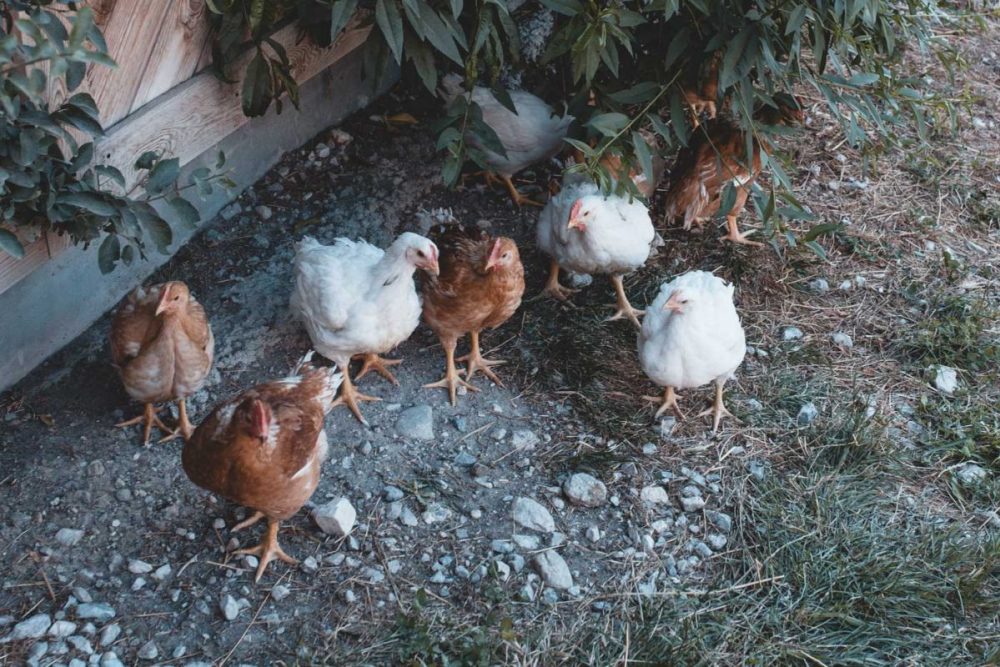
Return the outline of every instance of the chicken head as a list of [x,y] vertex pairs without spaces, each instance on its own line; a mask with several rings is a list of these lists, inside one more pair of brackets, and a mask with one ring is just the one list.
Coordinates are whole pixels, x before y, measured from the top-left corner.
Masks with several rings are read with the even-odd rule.
[[405,252],[405,259],[414,266],[427,272],[435,276],[439,275],[438,257],[439,255],[437,246],[432,242],[424,237],[410,233],[405,233],[407,246]]
[[505,237],[497,237],[494,242],[484,268],[486,272],[498,270],[502,270],[508,267],[516,266],[520,261],[518,248],[516,244],[512,239]]
[[178,281],[171,281],[163,285],[159,301],[155,313],[156,317],[164,314],[181,312],[185,310],[190,298],[190,293],[189,289],[185,283]]

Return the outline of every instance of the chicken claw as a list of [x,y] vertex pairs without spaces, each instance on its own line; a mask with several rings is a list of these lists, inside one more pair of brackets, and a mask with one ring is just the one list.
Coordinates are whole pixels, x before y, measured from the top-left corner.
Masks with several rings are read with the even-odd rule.
[[713,415],[713,432],[717,432],[720,423],[723,416],[729,416],[738,421],[736,417],[723,405],[723,384],[716,382],[716,395],[712,407],[698,414],[698,418],[708,415]]
[[616,292],[617,298],[617,303],[610,306],[617,309],[616,312],[604,321],[612,321],[628,317],[637,328],[641,329],[641,324],[639,318],[645,311],[634,308],[629,302],[625,293],[621,275],[613,275],[610,278]]
[[657,419],[667,410],[671,408],[678,420],[686,419],[683,413],[680,409],[677,400],[680,396],[675,392],[673,387],[667,387],[663,396],[643,396],[642,400],[649,402],[661,404],[655,414],[653,419]]
[[148,445],[151,429],[154,424],[160,429],[168,433],[172,431],[156,416],[160,409],[155,409],[152,403],[146,403],[143,414],[134,418],[116,424],[116,427],[122,428],[141,423],[144,423],[144,445]]
[[402,363],[402,359],[390,359],[384,358],[376,354],[371,353],[357,356],[363,358],[363,364],[361,369],[355,377],[355,381],[359,381],[363,377],[369,372],[373,370],[394,385],[398,387],[400,383],[388,369],[389,367],[398,365]]
[[343,380],[338,397],[332,404],[330,408],[345,404],[360,422],[366,426],[370,425],[362,415],[357,403],[367,401],[381,401],[382,399],[378,397],[366,395],[358,392],[349,377],[348,373],[343,372]]
[[469,391],[478,392],[479,389],[459,377],[455,367],[454,350],[457,342],[453,340],[451,341],[442,341],[445,349],[446,357],[446,373],[444,378],[436,382],[423,385],[426,388],[447,388],[449,392],[450,400],[452,407],[457,406],[457,387],[460,385],[466,387]]
[[260,544],[256,546],[237,550],[233,552],[233,556],[252,555],[259,557],[259,563],[256,571],[255,582],[259,582],[268,564],[275,558],[291,565],[297,565],[299,561],[286,554],[281,548],[277,540],[277,535],[279,527],[279,521],[268,517],[268,526],[264,538]]
[[177,428],[168,435],[158,441],[160,443],[167,442],[182,436],[185,441],[189,439],[194,431],[194,427],[189,420],[187,415],[185,398],[178,401],[179,409],[179,418]]
[[557,299],[564,302],[568,302],[569,296],[579,291],[578,290],[565,287],[558,282],[560,268],[558,262],[552,258],[550,265],[550,270],[549,277],[544,288],[537,298],[549,297]]
[[739,229],[736,220],[736,216],[727,216],[727,223],[728,231],[727,235],[721,237],[721,240],[727,240],[739,244],[757,247],[763,247],[763,243],[750,240]]
[[470,353],[459,358],[456,361],[467,363],[466,374],[466,381],[471,380],[477,370],[481,371],[489,379],[500,387],[504,386],[498,377],[490,369],[490,367],[507,363],[502,360],[490,360],[482,357],[479,342],[479,332],[475,331],[471,333],[471,342]]
[[236,525],[229,531],[234,533],[242,530],[255,524],[265,517],[264,513],[260,511],[255,511],[254,514]]
[[543,204],[532,199],[520,192],[513,183],[511,176],[502,175],[498,176],[490,172],[484,172],[486,183],[491,186],[500,183],[504,184],[513,200],[517,206],[528,205],[543,207]]

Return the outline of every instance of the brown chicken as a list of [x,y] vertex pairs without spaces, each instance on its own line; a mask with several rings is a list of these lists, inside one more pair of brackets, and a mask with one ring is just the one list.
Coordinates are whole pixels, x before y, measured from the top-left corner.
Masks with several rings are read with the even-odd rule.
[[[701,224],[719,213],[726,185],[731,182],[736,188],[735,201],[726,215],[728,231],[723,239],[738,243],[757,246],[763,245],[750,240],[738,229],[737,218],[744,208],[753,183],[761,171],[761,140],[754,136],[752,163],[749,167],[745,164],[746,150],[746,136],[743,129],[727,119],[717,119],[706,124],[702,131],[695,134],[687,147],[681,149],[672,168],[669,187],[666,196],[666,215],[668,219],[683,218],[684,229],[689,230],[693,223]],[[802,104],[790,98],[777,109],[769,106],[759,109],[754,118],[765,126],[803,121]]]
[[330,410],[342,378],[335,368],[312,367],[310,351],[287,378],[256,386],[217,406],[195,431],[183,448],[182,465],[189,478],[200,487],[254,510],[253,515],[233,528],[234,533],[267,517],[267,532],[259,546],[238,550],[235,555],[250,554],[260,557],[255,580],[259,581],[269,562],[275,558],[291,564],[298,563],[281,549],[277,541],[279,522],[293,516],[311,496],[318,485],[321,466],[327,455],[328,443],[324,428],[324,417]]
[[[439,248],[439,276],[430,276],[423,289],[423,317],[439,337],[446,354],[446,374],[442,380],[424,386],[448,388],[452,406],[457,405],[456,392],[459,384],[474,392],[479,390],[468,382],[478,369],[499,386],[503,384],[490,367],[504,362],[482,358],[478,334],[484,329],[497,327],[506,321],[519,307],[524,290],[524,272],[515,241],[504,237],[493,237],[480,230],[468,230],[460,225],[444,225],[433,230],[431,236]],[[455,366],[454,354],[458,339],[467,332],[471,334],[470,353],[457,361],[467,361],[466,380],[459,379]]]
[[690,64],[686,73],[683,89],[684,100],[691,112],[693,128],[697,129],[700,124],[700,116],[704,111],[709,119],[715,119],[717,114],[716,103],[718,92],[718,78],[722,52],[718,51],[711,56],[704,64],[704,75],[702,75],[702,62],[695,61]]
[[[194,430],[186,413],[185,399],[199,390],[203,385],[212,365],[214,352],[214,339],[204,309],[190,294],[188,287],[182,282],[174,281],[133,290],[113,317],[110,337],[112,358],[128,393],[132,398],[145,404],[144,414],[116,425],[122,427],[144,423],[144,443],[148,444],[152,424],[169,433],[161,442],[181,436],[188,438]],[[170,431],[156,415],[155,402],[177,400],[179,404],[179,421],[177,430]]]

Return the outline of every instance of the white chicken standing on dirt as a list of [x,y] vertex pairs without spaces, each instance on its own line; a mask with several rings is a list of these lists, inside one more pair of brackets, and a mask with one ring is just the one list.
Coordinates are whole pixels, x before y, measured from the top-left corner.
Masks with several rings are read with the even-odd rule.
[[637,327],[641,327],[639,316],[644,313],[630,305],[624,290],[622,276],[643,267],[655,246],[662,242],[655,231],[647,207],[640,200],[614,195],[604,195],[593,181],[572,178],[547,204],[540,215],[537,230],[537,243],[540,249],[551,257],[550,272],[543,294],[563,300],[576,291],[562,286],[558,280],[560,267],[582,274],[608,274],[617,295],[616,311],[608,320],[628,317]]
[[311,237],[305,237],[297,244],[295,262],[295,285],[291,300],[292,311],[302,320],[316,350],[336,363],[343,375],[340,393],[334,405],[346,404],[360,422],[367,424],[358,406],[358,401],[375,401],[380,399],[357,392],[349,376],[350,359],[358,355],[363,357],[364,363],[357,380],[373,369],[395,385],[400,384],[387,368],[402,361],[383,359],[380,354],[387,352],[410,337],[420,321],[421,303],[414,284],[413,273],[418,268],[438,275],[438,249],[428,238],[407,232],[400,235],[385,251],[365,242],[339,238],[331,246],[324,246]]
[[[516,204],[542,205],[519,192],[512,181],[512,176],[535,163],[551,158],[563,148],[563,140],[575,117],[568,114],[558,116],[546,102],[533,94],[523,91],[510,91],[509,94],[517,113],[512,112],[497,100],[489,89],[477,86],[471,92],[471,101],[476,103],[482,111],[483,121],[493,129],[505,150],[506,157],[490,150],[481,144],[473,134],[466,135],[469,143],[483,153],[488,166],[493,174],[487,172],[488,181],[495,175],[504,183]],[[441,80],[441,96],[448,103],[463,92],[462,77],[451,73]]]
[[694,271],[684,274],[661,286],[659,294],[647,311],[638,339],[638,351],[642,368],[653,381],[666,388],[663,396],[643,396],[645,400],[660,404],[656,417],[671,408],[680,420],[685,418],[677,403],[678,394],[674,390],[699,387],[712,381],[717,385],[713,407],[697,415],[713,415],[713,431],[717,430],[723,415],[731,415],[723,403],[723,386],[742,362],[746,352],[745,335],[733,301],[734,286],[708,272]]

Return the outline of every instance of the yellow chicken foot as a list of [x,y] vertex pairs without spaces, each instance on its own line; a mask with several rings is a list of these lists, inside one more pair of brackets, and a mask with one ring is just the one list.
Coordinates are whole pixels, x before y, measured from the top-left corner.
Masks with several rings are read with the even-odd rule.
[[160,409],[155,409],[152,403],[146,403],[143,414],[132,419],[118,423],[116,427],[122,428],[134,425],[140,423],[144,423],[144,445],[148,445],[151,429],[154,424],[160,429],[168,433],[172,431],[156,416]]
[[259,563],[256,571],[255,582],[259,582],[268,564],[275,558],[291,565],[297,565],[298,561],[285,553],[278,544],[277,537],[279,526],[279,521],[268,517],[268,525],[264,538],[260,544],[256,546],[237,550],[233,552],[233,556],[246,555],[253,555],[259,557]]
[[399,382],[395,377],[387,368],[398,365],[402,363],[402,359],[389,359],[381,357],[376,354],[366,354],[357,356],[363,359],[363,364],[361,369],[355,377],[355,381],[358,381],[373,369],[376,372],[395,386],[399,387]]
[[506,363],[504,360],[490,360],[482,357],[480,348],[478,331],[472,331],[471,336],[470,353],[457,359],[458,362],[467,362],[466,377],[466,381],[471,380],[477,370],[482,371],[482,373],[498,386],[504,386],[500,380],[490,369],[491,366],[500,365]]
[[165,442],[181,437],[186,441],[190,438],[194,431],[194,427],[189,420],[187,415],[185,399],[178,399],[179,414],[178,425],[170,434],[159,440],[159,444]]
[[548,279],[544,288],[537,298],[550,297],[568,303],[568,297],[573,294],[580,291],[562,286],[559,282],[559,272],[560,268],[558,262],[553,258],[550,263],[550,270]]
[[658,419],[666,410],[671,409],[679,421],[686,418],[680,409],[677,400],[680,396],[676,394],[673,387],[667,387],[663,396],[643,396],[642,399],[648,402],[659,403],[660,405],[653,418]]
[[723,383],[716,382],[716,393],[714,402],[712,407],[698,414],[698,418],[708,415],[713,415],[713,432],[717,432],[721,419],[725,415],[736,418],[723,404]]
[[613,321],[626,317],[631,320],[636,327],[641,329],[641,325],[639,317],[644,314],[644,310],[635,309],[628,300],[624,290],[623,281],[622,277],[618,275],[612,275],[610,279],[615,289],[617,297],[617,302],[610,307],[617,308],[616,312],[604,321]]
[[476,387],[461,379],[456,371],[454,353],[457,342],[453,340],[448,342],[442,341],[446,356],[446,373],[444,378],[434,383],[425,384],[423,388],[447,388],[449,393],[451,405],[457,407],[457,387],[461,385],[474,392],[479,391]]
[[514,185],[510,176],[501,175],[499,178],[505,185],[512,199],[519,207],[523,205],[528,205],[540,207],[545,205],[532,199],[520,192]]
[[232,528],[230,532],[237,532],[242,530],[255,524],[265,517],[264,513],[256,510],[252,515]]
[[750,240],[740,231],[736,220],[736,216],[730,214],[727,219],[728,234],[720,238],[723,240],[728,240],[735,243],[758,247],[763,247],[762,243]]
[[378,397],[366,395],[357,391],[347,372],[343,372],[343,379],[338,396],[331,406],[331,408],[341,405],[346,405],[360,422],[366,426],[370,425],[362,415],[357,402],[372,401],[381,401],[382,399]]

